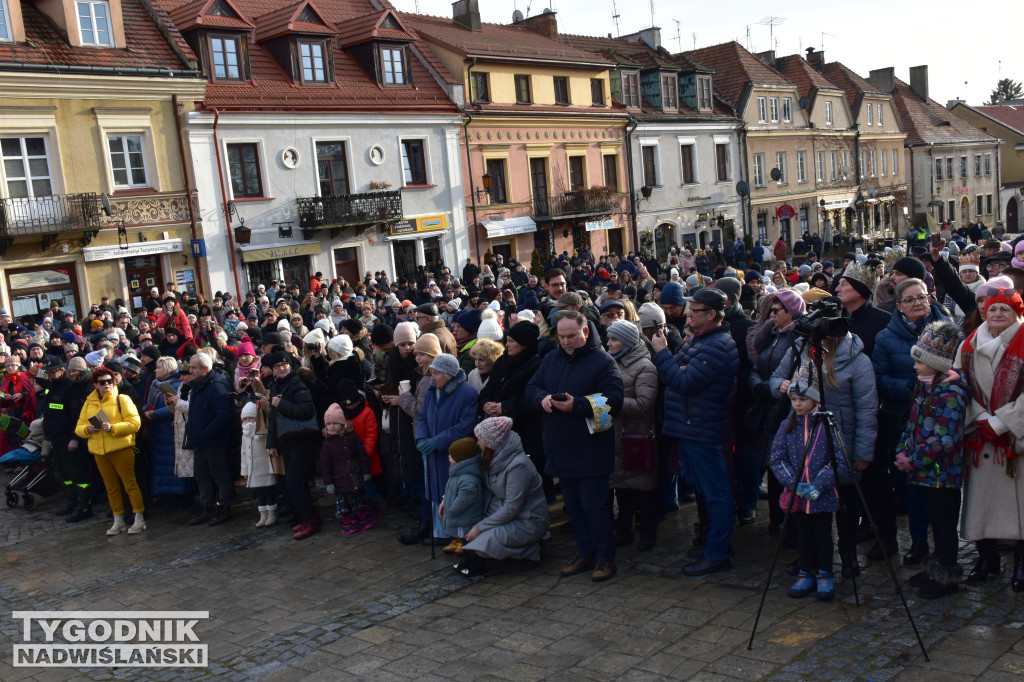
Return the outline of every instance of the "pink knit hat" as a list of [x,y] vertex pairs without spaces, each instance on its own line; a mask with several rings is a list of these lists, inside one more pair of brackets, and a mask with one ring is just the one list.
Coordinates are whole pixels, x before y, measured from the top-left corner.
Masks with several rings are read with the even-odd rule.
[[791,289],[782,289],[773,294],[775,298],[790,314],[795,316],[802,314],[806,311],[806,304],[799,293]]
[[417,324],[413,322],[402,322],[395,326],[393,337],[393,342],[397,345],[406,342],[414,342],[417,338],[419,329]]
[[324,421],[325,425],[333,423],[345,425],[346,419],[343,410],[337,403],[332,403],[327,409],[324,416]]
[[248,336],[244,336],[240,342],[237,349],[237,355],[239,356],[248,354],[255,356],[256,354],[254,347],[251,340]]
[[513,422],[511,418],[505,417],[490,417],[480,422],[474,429],[474,434],[482,445],[495,450],[499,448],[504,442],[511,431]]

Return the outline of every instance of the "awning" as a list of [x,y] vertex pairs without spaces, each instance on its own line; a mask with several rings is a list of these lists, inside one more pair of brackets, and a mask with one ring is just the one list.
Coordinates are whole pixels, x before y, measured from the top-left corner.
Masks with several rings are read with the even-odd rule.
[[483,221],[482,223],[486,229],[488,239],[492,239],[510,236],[512,235],[536,232],[537,226],[534,220],[528,216],[523,216],[499,220]]
[[322,247],[321,242],[298,242],[280,246],[269,247],[258,245],[250,245],[241,247],[244,262],[253,262],[307,255],[315,255],[321,253]]

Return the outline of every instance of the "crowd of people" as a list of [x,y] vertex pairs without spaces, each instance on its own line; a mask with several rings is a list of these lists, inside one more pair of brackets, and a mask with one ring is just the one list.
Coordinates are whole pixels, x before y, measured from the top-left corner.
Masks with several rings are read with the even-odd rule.
[[[66,522],[79,523],[105,497],[115,520],[107,535],[143,533],[147,506],[190,506],[188,524],[217,526],[232,519],[232,503],[251,496],[261,529],[286,518],[297,541],[321,531],[324,519],[312,491],[326,489],[342,536],[369,530],[385,510],[411,515],[417,522],[397,539],[407,545],[426,543],[459,557],[453,568],[465,575],[483,575],[488,560],[538,561],[550,526],[549,510],[560,496],[579,552],[560,575],[588,573],[595,583],[615,577],[618,548],[648,551],[658,543],[658,525],[681,503],[696,500],[699,519],[683,573],[695,577],[731,569],[733,529],[767,511],[769,532],[786,531],[793,550],[791,596],[830,600],[835,593],[833,524],[843,579],[862,571],[858,544],[871,541],[869,514],[881,538],[864,554],[872,562],[898,553],[897,519],[906,515],[911,541],[901,560],[922,567],[909,581],[927,599],[953,593],[962,580],[984,580],[1000,570],[1000,549],[1013,548],[1012,590],[1024,592],[1024,492],[1015,462],[1024,444],[1024,411],[1016,405],[1024,386],[1024,241],[980,240],[947,230],[868,254],[858,247],[834,262],[820,261],[821,239],[806,234],[791,261],[786,243],[672,248],[667,255],[562,253],[535,270],[500,255],[466,262],[457,274],[441,263],[396,280],[368,271],[362,281],[266,282],[238,297],[220,291],[211,299],[156,287],[137,311],[105,298],[78,317],[57,304],[38,318],[14,319],[0,310],[4,375],[0,387],[0,453],[5,461],[30,444],[38,445],[67,491]],[[803,322],[831,312],[834,319],[816,357]],[[977,542],[978,560],[965,579],[957,562],[959,539]],[[836,438],[827,437],[824,410],[835,415]]]

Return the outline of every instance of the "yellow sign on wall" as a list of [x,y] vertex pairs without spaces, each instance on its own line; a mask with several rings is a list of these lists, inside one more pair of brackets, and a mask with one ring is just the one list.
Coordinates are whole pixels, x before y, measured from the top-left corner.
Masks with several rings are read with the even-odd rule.
[[390,231],[391,235],[395,235],[425,232],[442,231],[448,229],[447,215],[443,215],[430,216],[411,219],[406,219],[392,224]]

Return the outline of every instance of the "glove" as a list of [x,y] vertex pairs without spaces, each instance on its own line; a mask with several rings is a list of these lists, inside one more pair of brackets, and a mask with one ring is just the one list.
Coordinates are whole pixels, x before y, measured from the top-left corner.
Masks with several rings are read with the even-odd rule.
[[978,420],[976,423],[978,424],[980,433],[985,440],[990,441],[998,441],[1000,437],[993,429],[988,420]]
[[818,499],[820,495],[820,491],[817,487],[810,483],[802,482],[797,485],[797,495],[808,500],[814,500]]
[[913,466],[910,462],[905,452],[899,452],[895,458],[895,466],[901,471],[910,473],[909,472],[913,471]]
[[432,453],[435,449],[432,439],[428,438],[422,438],[417,440],[416,445],[417,449],[424,455],[428,455]]
[[326,486],[326,491],[330,494],[335,494],[335,486],[332,484],[330,484]]
[[369,474],[365,474],[363,477],[363,481],[365,482],[369,482],[372,478],[373,477]]

